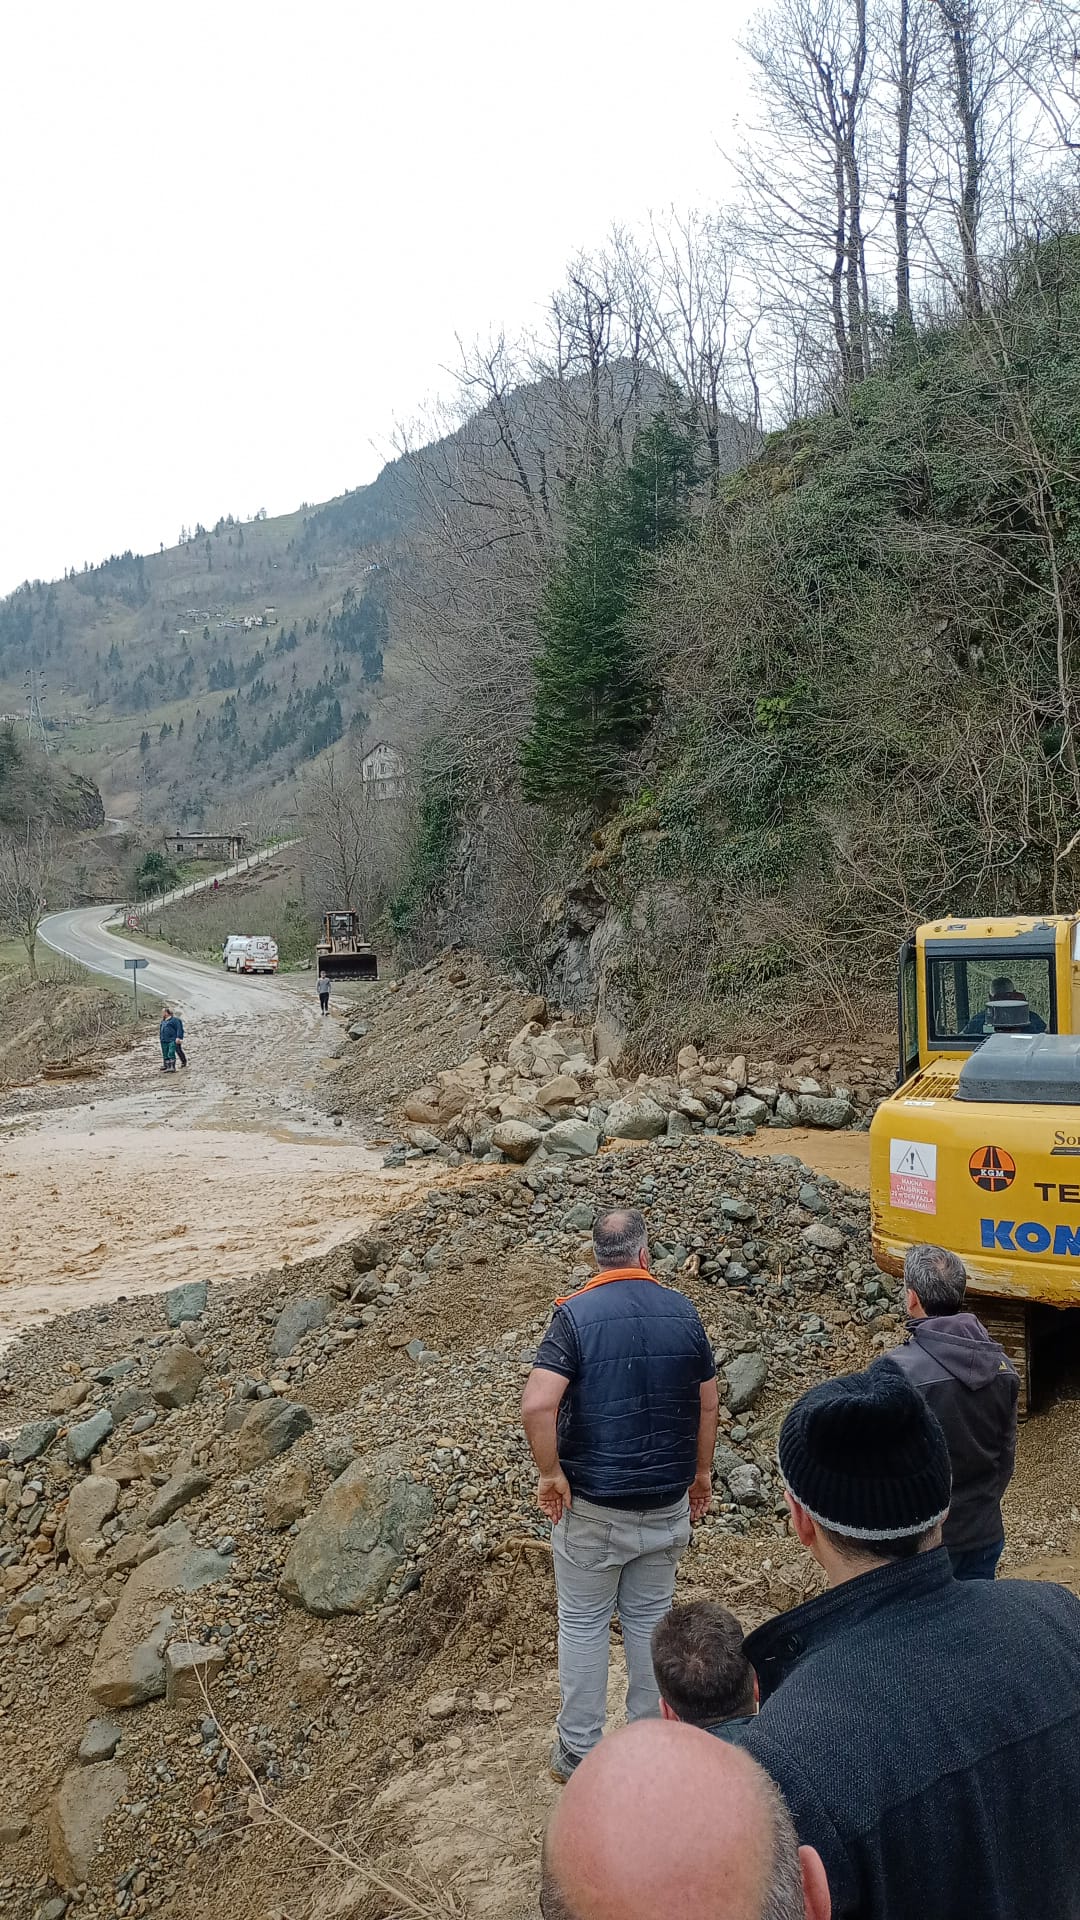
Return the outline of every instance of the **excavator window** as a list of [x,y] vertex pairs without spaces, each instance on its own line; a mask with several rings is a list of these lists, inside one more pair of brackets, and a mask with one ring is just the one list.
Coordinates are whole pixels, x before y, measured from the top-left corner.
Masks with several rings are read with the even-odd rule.
[[1010,955],[1006,952],[998,955],[935,957],[929,952],[927,962],[929,1043],[932,1049],[957,1051],[973,1049],[992,1033],[1030,1034],[1057,1030],[1053,957]]

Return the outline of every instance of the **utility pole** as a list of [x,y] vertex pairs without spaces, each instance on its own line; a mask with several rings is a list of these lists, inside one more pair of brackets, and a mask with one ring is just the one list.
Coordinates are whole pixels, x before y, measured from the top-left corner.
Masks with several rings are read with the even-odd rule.
[[38,668],[30,667],[25,676],[27,737],[29,741],[33,736],[36,728],[46,755],[50,754],[49,744],[44,722],[43,701],[46,684],[44,676]]

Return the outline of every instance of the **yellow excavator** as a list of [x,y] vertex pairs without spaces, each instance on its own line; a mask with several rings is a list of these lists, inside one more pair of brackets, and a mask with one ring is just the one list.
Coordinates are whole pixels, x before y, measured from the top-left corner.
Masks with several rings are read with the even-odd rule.
[[353,910],[329,911],[324,917],[322,936],[316,947],[317,970],[333,980],[346,979],[373,980],[378,979],[378,963],[374,949],[360,937],[360,916]]
[[1041,919],[949,919],[922,926],[900,951],[898,989],[900,1068],[897,1091],[879,1106],[871,1126],[871,1203],[874,1256],[882,1271],[900,1275],[908,1246],[923,1240],[945,1245],[964,1259],[973,1307],[1018,1366],[1028,1406],[1044,1343],[1062,1335],[1061,1309],[1080,1305],[1080,916]]

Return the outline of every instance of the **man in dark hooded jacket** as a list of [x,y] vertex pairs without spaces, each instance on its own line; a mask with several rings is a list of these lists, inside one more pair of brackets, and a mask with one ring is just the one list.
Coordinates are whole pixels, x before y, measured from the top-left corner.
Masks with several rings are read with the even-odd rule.
[[908,1342],[887,1356],[923,1394],[944,1430],[952,1465],[952,1498],[942,1537],[958,1579],[992,1579],[1005,1542],[1000,1502],[1014,1470],[1019,1378],[1009,1359],[973,1313],[963,1311],[967,1274],[955,1253],[924,1243],[908,1250],[904,1272],[909,1332]]

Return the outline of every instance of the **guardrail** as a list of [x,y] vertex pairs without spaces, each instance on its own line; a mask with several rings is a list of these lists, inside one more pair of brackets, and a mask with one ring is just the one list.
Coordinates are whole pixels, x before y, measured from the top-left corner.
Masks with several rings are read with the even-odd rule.
[[169,905],[204,891],[212,890],[215,880],[219,882],[242,874],[266,863],[282,851],[299,843],[301,835],[277,843],[270,847],[260,849],[222,870],[162,894],[143,898],[124,907],[116,919],[109,923],[115,925],[132,917],[149,919]]

